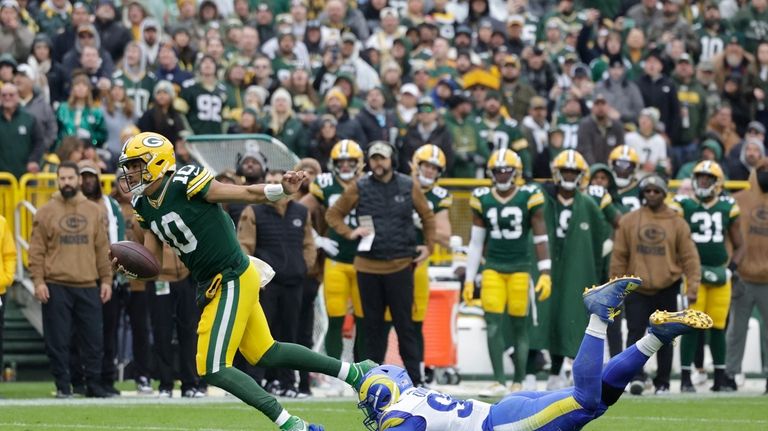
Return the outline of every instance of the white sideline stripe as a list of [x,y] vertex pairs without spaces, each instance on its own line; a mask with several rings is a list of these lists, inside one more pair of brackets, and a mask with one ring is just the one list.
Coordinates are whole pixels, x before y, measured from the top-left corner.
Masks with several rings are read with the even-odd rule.
[[611,420],[615,419],[620,420],[628,420],[635,421],[640,420],[645,421],[668,422],[688,422],[713,423],[726,423],[731,424],[735,423],[746,424],[768,424],[768,420],[754,419],[748,419],[704,418],[699,418],[685,417],[687,418],[673,417],[645,416],[605,416],[603,420]]
[[224,315],[222,317],[222,322],[218,332],[215,346],[213,366],[211,372],[216,374],[220,369],[220,363],[225,362],[227,358],[222,358],[222,351],[224,348],[224,343],[228,329],[229,321],[231,314],[234,297],[234,280],[230,280],[227,284],[227,297],[225,305]]
[[[104,429],[105,425],[67,424],[57,424],[33,422],[6,422],[0,424],[0,429],[7,427],[32,427],[32,429],[44,428],[45,429],[73,429],[96,430]],[[180,427],[140,426],[142,427],[132,426],[110,425],[107,427],[111,430],[139,430],[162,431],[189,431],[191,428]],[[241,428],[194,428],[191,430],[208,431],[226,431],[241,430]]]

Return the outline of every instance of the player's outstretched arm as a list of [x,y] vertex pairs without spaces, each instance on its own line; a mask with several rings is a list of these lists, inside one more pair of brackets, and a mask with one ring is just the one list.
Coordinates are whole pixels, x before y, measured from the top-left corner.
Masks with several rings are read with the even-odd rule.
[[297,191],[301,185],[308,177],[304,171],[289,171],[284,174],[281,184],[270,184],[240,185],[226,184],[213,180],[205,196],[205,200],[212,203],[243,203],[252,204],[264,203],[270,201],[274,202],[288,197]]

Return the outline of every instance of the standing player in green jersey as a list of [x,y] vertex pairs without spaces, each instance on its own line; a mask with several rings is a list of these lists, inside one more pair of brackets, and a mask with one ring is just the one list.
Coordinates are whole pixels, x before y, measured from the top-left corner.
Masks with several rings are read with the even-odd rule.
[[[692,176],[694,197],[678,195],[670,206],[681,213],[691,228],[691,237],[696,244],[701,264],[701,281],[696,302],[690,305],[691,309],[705,311],[712,317],[714,325],[709,331],[710,348],[715,368],[714,384],[711,391],[727,390],[725,370],[725,326],[730,307],[731,293],[731,277],[744,253],[743,240],[739,225],[740,208],[731,196],[721,194],[724,180],[724,175],[720,166],[715,161],[702,161],[695,166]],[[681,392],[696,392],[691,380],[691,366],[699,340],[699,333],[692,333],[683,337],[681,345]],[[730,259],[726,244],[726,234],[733,247],[733,253]]]
[[[179,256],[198,283],[198,300],[202,313],[198,327],[197,370],[207,383],[220,387],[265,414],[283,430],[322,430],[320,426],[308,424],[298,417],[291,415],[250,377],[232,366],[235,353],[239,350],[250,364],[266,367],[281,367],[322,373],[340,378],[357,388],[365,371],[371,367],[372,363],[351,364],[321,355],[299,345],[274,342],[259,302],[259,288],[268,281],[263,275],[272,271],[261,262],[249,259],[240,249],[232,221],[219,204],[231,202],[258,203],[281,200],[296,192],[306,177],[303,171],[285,173],[281,184],[239,186],[217,182],[206,168],[189,164],[177,170],[172,143],[158,133],[146,132],[127,139],[118,163],[126,178],[120,185],[134,194],[132,202],[137,222],[147,231],[144,244],[162,263],[162,242],[167,243]],[[118,270],[126,271],[113,260]]]
[[620,212],[625,214],[641,207],[638,183],[635,172],[639,163],[639,158],[637,152],[632,148],[623,144],[613,149],[609,155],[609,164],[614,176],[614,180],[616,184],[616,189],[612,194],[613,200]]
[[[331,357],[340,358],[342,353],[342,327],[351,301],[356,322],[355,358],[358,358],[361,352],[363,338],[361,321],[363,313],[353,261],[356,253],[358,240],[348,240],[329,227],[326,233],[327,238],[323,243],[327,258],[324,263],[323,290],[329,324],[325,339],[326,353]],[[348,186],[359,178],[364,166],[364,152],[354,140],[341,140],[332,147],[330,156],[331,172],[320,174],[310,186],[310,193],[300,200],[312,213],[321,205],[323,213],[334,204]],[[353,229],[358,227],[354,210],[345,219],[348,226]]]
[[[544,198],[539,188],[533,185],[522,185],[522,163],[516,153],[505,148],[492,153],[487,165],[488,175],[492,178],[493,186],[475,189],[470,200],[473,214],[473,220],[463,293],[463,300],[468,303],[474,298],[475,280],[481,258],[486,257],[481,282],[481,300],[487,327],[487,341],[495,382],[488,388],[480,392],[481,396],[496,397],[505,395],[508,391],[505,385],[503,354],[507,346],[514,346],[514,363],[515,373],[510,391],[521,391],[528,357],[529,343],[527,324],[531,262],[530,255],[530,232],[533,236],[540,274],[535,290],[541,302],[549,297],[551,288],[549,252],[545,218],[543,212]],[[512,333],[504,335],[504,325],[507,318]]]
[[[446,156],[437,145],[427,144],[418,148],[413,154],[411,171],[421,187],[430,208],[435,215],[435,241],[447,248],[450,247],[451,225],[449,217],[449,211],[453,201],[452,195],[444,188],[437,185],[437,180],[446,168]],[[422,329],[428,307],[429,297],[429,264],[428,259],[419,263],[414,270],[414,298],[412,312],[412,319],[417,330],[417,339],[420,362],[424,363],[424,339]],[[426,245],[421,219],[415,210],[413,219],[417,229],[417,245]]]
[[126,95],[133,101],[137,117],[140,117],[147,109],[153,90],[158,80],[152,71],[147,71],[146,60],[146,56],[142,55],[141,47],[135,42],[130,42],[126,47],[124,56],[119,68],[114,73],[112,77],[114,83],[120,82],[126,90]]
[[533,163],[530,151],[528,149],[528,142],[520,130],[516,121],[501,114],[502,102],[502,94],[496,90],[489,90],[483,103],[483,111],[474,119],[481,138],[485,141],[489,152],[505,149],[512,150],[520,157],[523,168],[521,175],[525,178],[532,178]]
[[565,150],[552,161],[553,185],[544,185],[545,215],[548,232],[550,236],[549,249],[552,261],[552,299],[543,305],[539,318],[540,326],[548,335],[549,349],[552,360],[547,390],[562,389],[566,384],[559,376],[565,356],[573,359],[578,351],[579,335],[587,325],[588,316],[582,307],[575,307],[585,286],[596,285],[601,277],[604,258],[609,252],[608,235],[603,214],[590,197],[580,191],[585,181],[588,167],[582,155],[574,150]]
[[225,86],[218,80],[216,59],[208,55],[204,55],[199,62],[199,78],[194,81],[190,80],[184,83],[181,96],[188,106],[186,116],[194,134],[219,134],[223,132],[222,114],[227,98],[227,92]]

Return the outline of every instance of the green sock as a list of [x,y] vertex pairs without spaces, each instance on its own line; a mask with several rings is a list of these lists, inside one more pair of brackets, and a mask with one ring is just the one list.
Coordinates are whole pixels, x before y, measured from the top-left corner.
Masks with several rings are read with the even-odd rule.
[[317,372],[337,378],[342,367],[342,362],[337,359],[326,356],[315,352],[303,346],[290,343],[275,342],[270,348],[262,357],[256,365],[264,367],[277,368],[286,368],[300,371],[313,372]]
[[725,364],[726,346],[725,329],[713,329],[715,328],[709,330],[710,334],[710,349],[712,356],[714,365],[716,366]]
[[700,334],[697,329],[686,334],[682,335],[680,347],[680,360],[681,366],[689,368],[694,360],[695,355],[697,346],[699,342],[699,338]]
[[510,337],[512,341],[512,345],[515,349],[512,358],[514,366],[514,373],[513,382],[518,383],[522,383],[526,372],[528,359],[529,343],[526,319],[525,317],[515,317],[509,316]]
[[258,410],[268,417],[271,421],[276,421],[284,409],[275,398],[270,395],[249,376],[241,371],[233,367],[227,367],[215,373],[204,376],[203,380],[209,384],[223,389],[235,396],[242,401]]
[[504,373],[504,369],[503,356],[505,348],[505,340],[503,328],[505,315],[498,313],[492,313],[486,312],[484,316],[486,321],[488,350],[493,371],[494,380],[504,385],[506,381]]
[[342,330],[344,319],[344,317],[329,317],[328,329],[325,336],[325,349],[328,356],[338,359],[340,359],[343,347],[342,338]]
[[365,334],[363,326],[363,318],[359,317],[355,317],[355,337],[353,349],[353,357],[356,362],[362,361],[363,359],[367,357],[366,348],[365,344],[366,344]]
[[418,356],[421,363],[424,361],[424,343],[423,330],[422,332],[423,326],[423,322],[413,321],[415,328],[416,326]]

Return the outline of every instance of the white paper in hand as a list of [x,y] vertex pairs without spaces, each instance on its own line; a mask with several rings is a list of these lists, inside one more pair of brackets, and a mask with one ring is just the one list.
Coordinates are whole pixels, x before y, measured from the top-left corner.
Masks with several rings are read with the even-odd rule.
[[364,252],[370,251],[372,246],[373,241],[375,237],[375,231],[372,216],[358,216],[358,223],[359,227],[367,228],[371,233],[361,238],[358,244],[357,251]]

